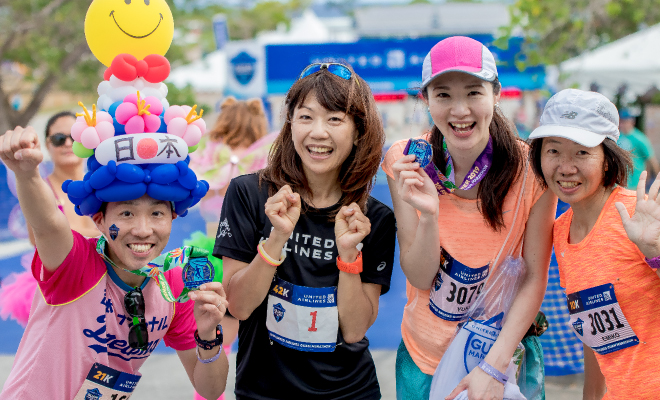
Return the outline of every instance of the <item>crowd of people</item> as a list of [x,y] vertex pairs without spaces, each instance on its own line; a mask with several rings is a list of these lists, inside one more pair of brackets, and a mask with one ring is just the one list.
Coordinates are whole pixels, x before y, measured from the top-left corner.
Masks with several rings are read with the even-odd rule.
[[[492,344],[456,387],[449,388],[447,399],[505,399],[507,385],[517,380],[508,369],[535,322],[544,296],[553,245],[572,327],[585,349],[584,399],[654,399],[660,386],[655,357],[660,353],[660,334],[651,318],[660,298],[660,179],[647,188],[647,166],[657,167],[645,136],[632,128],[630,111],[620,110],[601,94],[568,88],[554,95],[546,105],[538,126],[524,142],[499,107],[501,87],[494,56],[481,42],[457,35],[438,42],[423,60],[421,93],[434,125],[425,135],[394,143],[382,159],[385,136],[370,86],[347,64],[317,63],[307,66],[286,94],[284,127],[270,136],[260,101],[224,100],[217,124],[192,156],[190,167],[210,188],[200,207],[208,228],[195,245],[210,250],[211,262],[222,266],[222,282],[206,282],[188,293],[189,302],[168,302],[160,293],[167,290],[180,299],[189,284],[177,266],[159,275],[155,260],[164,251],[176,214],[172,200],[143,195],[118,201],[104,201],[85,216],[76,215],[61,188],[83,181],[82,163],[74,160],[69,132],[75,120],[71,114],[58,114],[45,132],[56,171],[44,180],[37,170],[43,158],[40,136],[30,127],[7,131],[0,139],[0,159],[16,174],[18,197],[36,248],[30,271],[39,290],[32,298],[26,329],[0,399],[118,399],[127,399],[140,378],[139,369],[160,341],[175,349],[198,396],[219,399],[226,385],[228,344],[238,336],[235,394],[237,399],[378,399],[382,396],[366,333],[378,317],[379,298],[389,290],[397,239],[401,266],[407,280],[407,300],[401,323],[402,340],[396,356],[396,397],[401,400],[430,399],[433,377],[454,336],[495,274],[513,260],[523,265],[518,289]],[[370,196],[379,167],[386,173],[394,210]],[[572,207],[555,221],[557,198]],[[520,363],[543,363],[540,354],[532,352]],[[523,398],[542,399],[543,391],[530,393],[521,383]]]

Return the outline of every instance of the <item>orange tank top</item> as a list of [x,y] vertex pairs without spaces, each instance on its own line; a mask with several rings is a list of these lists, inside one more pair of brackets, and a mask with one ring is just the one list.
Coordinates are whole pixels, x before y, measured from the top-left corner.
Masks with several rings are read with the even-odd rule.
[[[638,343],[604,355],[594,353],[606,381],[607,393],[604,399],[660,399],[660,332],[658,328],[657,315],[660,310],[660,279],[644,260],[644,256],[633,242],[628,239],[618,212],[614,206],[615,202],[623,202],[630,215],[634,213],[636,202],[636,192],[617,187],[611,194],[592,230],[580,243],[569,244],[569,235],[573,214],[572,208],[558,218],[554,225],[554,248],[559,267],[561,286],[565,288],[570,300],[575,297],[571,294],[599,287],[612,288],[621,311],[638,339]],[[584,337],[587,331],[601,332],[605,335],[613,335],[606,317],[598,318],[593,327],[588,317],[574,330]],[[612,317],[610,322],[616,325],[618,321]],[[607,306],[605,314],[612,313]],[[611,297],[608,290],[607,299]]]

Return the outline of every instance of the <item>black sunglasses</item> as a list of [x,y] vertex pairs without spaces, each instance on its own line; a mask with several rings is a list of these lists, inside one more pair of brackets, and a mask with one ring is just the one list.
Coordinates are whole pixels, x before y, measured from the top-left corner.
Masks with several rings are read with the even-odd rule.
[[67,138],[71,140],[73,143],[73,139],[71,135],[69,135],[62,133],[57,133],[50,135],[48,138],[53,146],[58,147],[63,146],[66,142]]
[[350,69],[346,66],[342,64],[338,63],[314,63],[305,68],[300,75],[299,79],[302,79],[312,74],[324,69],[333,74],[344,79],[348,80],[352,77],[352,73]]
[[129,331],[129,346],[134,349],[146,350],[148,347],[148,327],[145,318],[145,304],[143,294],[140,288],[135,288],[124,295],[124,307],[126,312],[132,319],[132,325]]

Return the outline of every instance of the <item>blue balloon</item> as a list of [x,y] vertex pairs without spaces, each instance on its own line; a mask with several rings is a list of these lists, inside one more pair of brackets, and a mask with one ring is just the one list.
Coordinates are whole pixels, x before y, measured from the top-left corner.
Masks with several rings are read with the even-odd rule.
[[183,187],[189,190],[193,190],[196,188],[197,182],[197,177],[193,171],[189,169],[185,175],[184,174],[180,174],[178,181]]
[[89,157],[87,161],[87,166],[88,170],[93,172],[94,171],[101,167],[101,165],[97,160],[95,156],[96,155],[93,155]]
[[167,125],[164,120],[164,111],[160,116],[161,124],[158,130],[156,131],[159,133],[167,133]]
[[92,215],[99,211],[100,206],[101,208],[102,202],[94,195],[89,195],[79,206],[81,212],[85,215]]
[[125,130],[125,126],[121,124],[115,119],[113,119],[113,123],[115,130],[115,136],[122,135],[126,133]]
[[177,202],[175,202],[175,212],[178,216],[179,215],[183,214],[192,204],[194,200],[191,196],[188,196],[187,198],[181,201]]
[[85,181],[72,181],[67,185],[67,189],[63,187],[63,190],[69,195],[70,200],[71,197],[80,198],[84,198],[88,196],[88,195],[92,193],[85,190]]
[[184,188],[177,183],[171,183],[167,185],[158,184],[153,182],[148,185],[147,194],[151,197],[157,200],[178,202],[183,200],[190,196],[190,191]]
[[113,174],[108,166],[102,166],[94,172],[92,176],[88,181],[93,189],[99,190],[107,186],[112,183],[115,179],[115,174]]
[[123,103],[122,101],[119,101],[112,103],[108,110],[108,112],[113,118],[114,120],[115,116],[116,110],[120,104],[121,105]]
[[142,168],[136,165],[126,164],[121,164],[117,166],[116,179],[128,183],[134,183],[143,182],[145,179],[145,173]]
[[201,180],[199,181],[198,181],[196,186],[194,190],[193,190],[191,194],[193,197],[201,199],[205,196],[209,189],[209,185],[206,181],[202,180]]
[[162,164],[152,170],[150,174],[151,178],[151,183],[160,184],[168,184],[172,182],[176,181],[179,176],[179,170],[175,164]]
[[141,197],[147,192],[147,185],[141,182],[137,183],[125,183],[120,181],[116,181],[102,189],[96,191],[96,197],[103,202],[113,202],[133,200]]

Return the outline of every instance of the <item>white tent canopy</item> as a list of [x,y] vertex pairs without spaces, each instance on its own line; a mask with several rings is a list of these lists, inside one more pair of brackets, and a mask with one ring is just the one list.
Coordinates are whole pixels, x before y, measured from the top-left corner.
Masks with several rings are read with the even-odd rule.
[[580,89],[588,90],[593,83],[597,84],[601,93],[612,98],[623,84],[627,85],[627,97],[631,96],[630,100],[645,93],[654,86],[660,89],[660,23],[586,53],[561,63],[560,68],[562,74],[566,76],[562,81],[563,86],[568,87],[578,83]]

